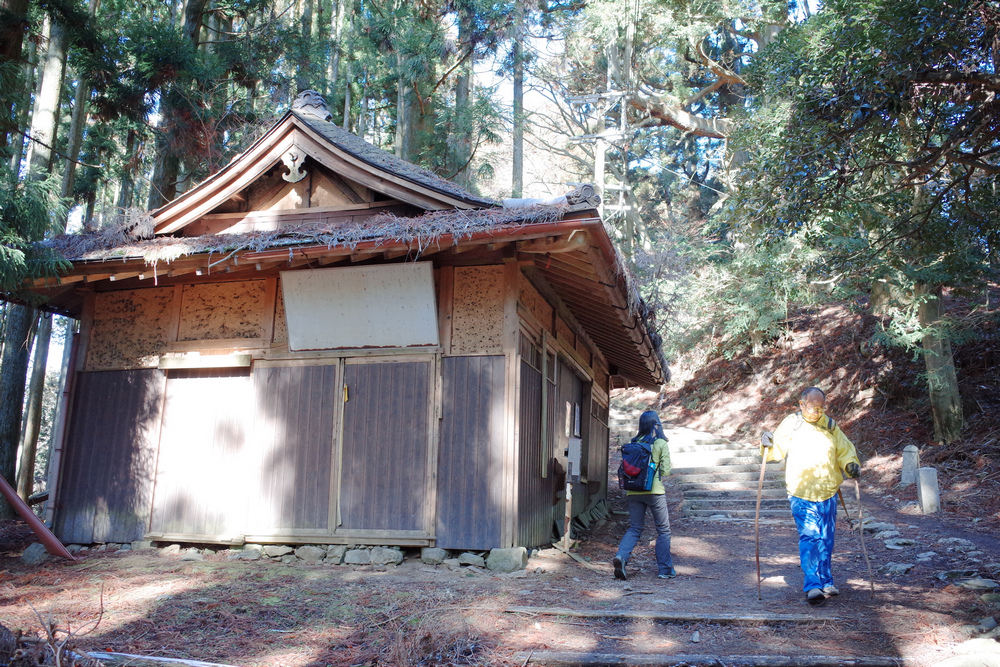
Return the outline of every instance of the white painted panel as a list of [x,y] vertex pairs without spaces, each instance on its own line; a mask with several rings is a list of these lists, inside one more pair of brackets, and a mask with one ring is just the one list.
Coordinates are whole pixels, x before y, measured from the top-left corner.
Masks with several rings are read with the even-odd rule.
[[281,279],[288,329],[289,346],[291,350],[311,350],[368,347],[403,347],[439,344],[432,266],[430,261],[400,264],[281,272]]

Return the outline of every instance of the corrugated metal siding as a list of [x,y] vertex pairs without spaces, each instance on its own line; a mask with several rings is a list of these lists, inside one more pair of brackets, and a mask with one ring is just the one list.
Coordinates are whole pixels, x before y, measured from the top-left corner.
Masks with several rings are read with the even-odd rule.
[[[551,457],[543,455],[541,444],[541,398],[542,379],[541,372],[522,359],[521,365],[519,407],[519,435],[518,524],[517,545],[531,547],[546,543],[550,540],[552,523],[552,476],[550,472]],[[547,477],[542,477],[543,465],[546,470]]]
[[258,534],[279,533],[286,534],[301,530],[332,532],[330,508],[333,473],[333,449],[337,401],[342,400],[342,390],[337,379],[338,365],[311,366],[257,366],[253,369],[256,416],[250,469],[252,474],[246,481],[252,488],[247,533]]
[[427,462],[429,434],[428,414],[430,394],[429,382],[431,366],[429,362],[347,364],[345,368],[345,380],[349,393],[344,412],[342,467],[340,486],[340,528],[352,530],[428,530],[425,520],[428,484]]
[[[553,455],[562,471],[555,480],[556,486],[555,491],[559,500],[553,508],[553,519],[562,527],[565,514],[565,488],[568,463],[567,451],[569,442],[570,432],[574,426],[574,405],[580,405],[582,411],[582,381],[561,358],[558,362],[557,385],[554,389],[557,394],[557,399],[554,408],[555,415],[554,424]],[[574,486],[573,515],[586,509],[586,500],[579,486]]]
[[504,433],[504,378],[505,360],[503,356],[480,356],[476,357],[450,357],[442,359],[442,378],[443,412],[440,429],[439,463],[437,501],[436,546],[448,549],[489,549],[501,544],[501,506]]
[[[592,505],[598,500],[607,496],[609,431],[607,424],[608,414],[608,408],[592,400],[588,471],[588,480],[592,486],[597,486],[588,496],[588,507]],[[599,486],[595,485],[595,482],[599,482]]]
[[213,536],[233,536],[241,533],[246,511],[242,460],[252,421],[249,368],[226,369],[172,370],[167,374],[166,392],[150,532]]
[[76,378],[72,412],[62,464],[55,519],[55,532],[64,543],[127,542],[140,539],[146,531],[149,518],[163,387],[163,374],[158,369],[80,373]]

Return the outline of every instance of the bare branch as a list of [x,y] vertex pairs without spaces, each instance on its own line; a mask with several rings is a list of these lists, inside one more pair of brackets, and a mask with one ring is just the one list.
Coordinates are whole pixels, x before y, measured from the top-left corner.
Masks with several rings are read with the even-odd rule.
[[913,83],[952,85],[972,85],[1000,92],[1000,75],[976,71],[971,72],[941,71],[930,70],[915,73],[910,79]]
[[649,117],[657,120],[659,125],[675,127],[695,136],[723,139],[727,138],[732,130],[732,121],[728,119],[709,119],[700,117],[683,110],[679,104],[654,95],[650,95],[646,97],[635,96],[628,99],[630,106],[642,112]]

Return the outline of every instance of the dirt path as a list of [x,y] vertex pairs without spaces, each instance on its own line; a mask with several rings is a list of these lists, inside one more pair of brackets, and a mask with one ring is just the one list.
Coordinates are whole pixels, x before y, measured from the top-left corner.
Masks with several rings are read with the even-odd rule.
[[[97,553],[76,564],[54,561],[31,567],[21,564],[15,530],[0,535],[0,618],[7,627],[38,631],[40,617],[50,617],[62,628],[77,629],[100,617],[100,625],[74,641],[82,648],[255,666],[451,664],[523,665],[551,652],[629,656],[717,656],[724,664],[729,656],[816,656],[901,658],[914,665],[931,665],[951,655],[970,635],[963,627],[1000,613],[980,599],[979,593],[936,578],[944,570],[973,570],[986,577],[1000,574],[998,540],[966,530],[948,516],[924,516],[900,510],[900,499],[881,488],[862,486],[867,511],[916,542],[899,550],[888,550],[883,540],[868,536],[867,547],[876,575],[876,596],[872,600],[858,536],[839,524],[834,573],[842,594],[820,609],[807,606],[803,599],[793,526],[768,524],[761,529],[762,600],[756,594],[753,523],[692,521],[679,516],[680,493],[670,486],[675,564],[680,576],[667,582],[656,578],[652,549],[642,541],[632,560],[632,575],[627,583],[615,580],[608,563],[627,525],[619,513],[584,537],[578,552],[589,564],[583,565],[550,548],[534,554],[526,572],[499,576],[482,570],[423,565],[412,551],[402,565],[391,569],[230,561],[225,551],[193,563],[154,553]],[[584,618],[505,611],[514,606],[618,612],[667,612],[691,615],[692,621],[667,622],[638,618]],[[811,622],[713,622],[721,614],[754,615],[800,614],[815,617]],[[882,569],[890,563],[913,564],[908,573],[890,577]],[[611,509],[624,510],[624,499],[614,494]]]

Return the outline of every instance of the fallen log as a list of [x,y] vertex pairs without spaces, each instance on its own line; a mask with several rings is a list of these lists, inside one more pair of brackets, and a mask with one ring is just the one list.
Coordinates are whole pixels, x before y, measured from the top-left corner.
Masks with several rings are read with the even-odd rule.
[[504,610],[509,613],[521,613],[539,615],[553,615],[586,618],[608,618],[657,620],[685,622],[734,623],[748,622],[753,623],[818,623],[844,620],[839,617],[824,615],[798,614],[768,614],[764,613],[744,614],[712,614],[663,611],[639,611],[576,609],[553,607],[509,606]]

